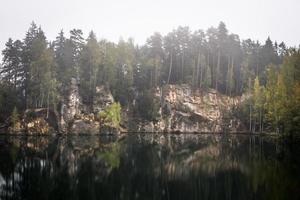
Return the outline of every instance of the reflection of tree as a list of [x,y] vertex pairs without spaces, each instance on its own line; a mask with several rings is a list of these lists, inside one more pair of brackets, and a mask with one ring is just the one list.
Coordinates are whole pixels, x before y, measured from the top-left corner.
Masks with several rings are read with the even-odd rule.
[[103,160],[106,164],[106,165],[110,166],[111,169],[116,168],[118,168],[120,164],[120,152],[121,154],[120,144],[118,143],[114,143],[110,145],[109,144],[109,149],[108,149],[104,151],[96,151],[95,154],[98,159]]
[[[296,169],[293,154],[273,139],[265,137],[210,135],[147,135],[130,135],[122,139],[112,138],[87,137],[35,138],[2,139],[0,151],[0,182],[3,176],[4,183],[0,185],[0,198],[5,199],[107,199],[285,199],[297,199],[299,184],[299,173]],[[280,159],[284,155],[285,160]]]

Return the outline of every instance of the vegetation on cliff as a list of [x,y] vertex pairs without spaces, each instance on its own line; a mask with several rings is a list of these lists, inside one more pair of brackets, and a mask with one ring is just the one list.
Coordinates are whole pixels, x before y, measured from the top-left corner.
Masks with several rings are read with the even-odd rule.
[[101,124],[113,127],[118,128],[120,127],[121,117],[121,107],[120,103],[114,103],[110,105],[103,111],[99,112],[99,116]]

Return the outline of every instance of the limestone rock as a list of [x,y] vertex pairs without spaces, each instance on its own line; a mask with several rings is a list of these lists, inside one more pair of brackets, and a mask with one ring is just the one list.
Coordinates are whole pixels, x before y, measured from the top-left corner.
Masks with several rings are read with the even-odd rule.
[[102,86],[98,86],[96,87],[96,91],[93,103],[93,111],[96,115],[97,114],[101,111],[105,109],[105,108],[113,103],[114,103],[114,99],[109,89],[103,85]]
[[161,107],[162,117],[156,122],[141,122],[137,131],[163,132],[161,131],[174,132],[212,132],[235,131],[244,130],[240,120],[234,118],[226,119],[226,114],[230,113],[231,108],[240,103],[244,99],[241,97],[230,97],[221,94],[214,90],[201,91],[199,90],[193,91],[189,85],[184,84],[182,85],[165,85],[162,90],[157,89],[154,95],[154,98],[162,99]]
[[61,116],[60,121],[60,132],[67,132],[67,129],[70,122],[72,122],[75,116],[76,115],[80,115],[81,113],[82,102],[81,98],[79,94],[78,82],[76,78],[72,78],[70,83],[70,87],[68,90],[67,94],[64,98],[61,106],[60,115]]

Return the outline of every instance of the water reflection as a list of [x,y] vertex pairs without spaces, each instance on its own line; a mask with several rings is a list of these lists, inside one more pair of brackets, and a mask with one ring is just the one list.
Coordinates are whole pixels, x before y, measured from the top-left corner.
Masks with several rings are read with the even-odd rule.
[[132,134],[121,138],[111,137],[0,137],[0,199],[7,199],[143,199],[294,199],[300,199],[299,145],[290,146],[275,138],[243,135],[185,135]]

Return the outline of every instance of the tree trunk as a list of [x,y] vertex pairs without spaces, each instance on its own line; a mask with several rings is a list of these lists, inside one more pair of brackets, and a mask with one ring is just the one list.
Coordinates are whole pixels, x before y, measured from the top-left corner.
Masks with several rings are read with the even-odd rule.
[[49,109],[50,99],[49,101],[50,97],[49,93],[48,91],[47,98],[47,112],[46,116],[47,120],[49,116]]
[[260,119],[259,125],[260,123],[260,134],[262,131],[262,109],[260,107],[260,112],[259,116],[260,114],[259,119],[260,117],[259,121]]
[[230,87],[229,85],[230,97],[232,93],[232,88],[233,90],[232,85],[232,84],[234,72],[233,73],[234,64],[234,60],[232,56],[231,61],[231,65],[230,76],[231,74],[230,79]]
[[215,82],[216,86],[215,84],[215,89],[218,90],[218,78],[219,74],[220,62],[220,49],[218,52],[218,57],[217,64]]
[[170,80],[170,78],[172,70],[172,65],[173,59],[172,52],[171,50],[170,60],[170,64],[168,77],[167,84],[169,84]]
[[252,123],[251,125],[252,121],[252,106],[250,103],[250,117],[249,126],[250,124],[249,128],[250,134],[252,131]]
[[[199,50],[197,61],[197,77],[196,79],[197,83],[197,87],[199,83],[199,72],[200,58],[200,52]],[[201,84],[201,78],[200,81],[200,89],[202,85],[201,86],[202,82]]]
[[231,77],[230,73],[231,73],[230,69],[231,71],[230,66],[230,56],[228,56],[228,62],[227,71],[226,86],[226,95],[228,95],[228,88],[229,86],[227,85],[230,85],[230,81],[229,83],[230,80],[230,75]]
[[194,58],[193,62],[192,75],[192,84],[193,88],[196,88],[197,84],[197,74],[198,74],[196,61]]
[[182,84],[184,81],[184,52],[183,50],[182,57],[181,69],[182,73],[181,71],[182,75],[181,77],[183,78],[181,78]]

